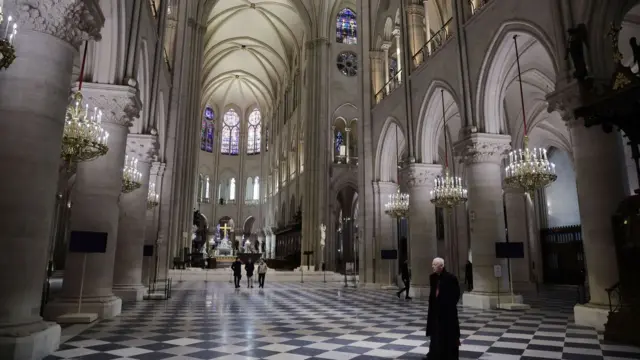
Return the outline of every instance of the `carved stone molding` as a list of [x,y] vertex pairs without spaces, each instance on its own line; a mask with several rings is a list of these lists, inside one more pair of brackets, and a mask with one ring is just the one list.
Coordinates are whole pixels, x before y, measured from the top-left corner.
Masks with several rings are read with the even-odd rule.
[[102,110],[103,114],[103,121],[116,124],[127,127],[131,126],[134,119],[139,117],[142,106],[138,91],[135,87],[124,85],[115,85],[91,83],[84,83],[82,92],[89,106],[95,106]]
[[151,166],[150,175],[153,177],[162,177],[165,169],[166,168],[166,164],[158,161],[154,161]]
[[419,15],[424,17],[425,15],[425,10],[423,5],[408,5],[406,9],[407,13],[410,15]]
[[488,163],[501,163],[502,159],[511,149],[511,137],[507,135],[480,133],[476,133],[461,141],[454,145],[454,149],[457,154],[465,164]]
[[159,148],[157,136],[142,134],[129,134],[127,137],[127,142],[126,153],[136,158],[141,161],[149,163],[156,160]]
[[16,15],[19,31],[32,30],[54,36],[78,48],[83,41],[91,39],[100,40],[100,31],[104,24],[105,20],[97,0],[5,0],[4,4],[9,13]]
[[578,82],[573,82],[563,87],[560,87],[546,97],[548,105],[547,111],[550,112],[557,111],[566,122],[574,118],[574,110],[581,106],[582,106],[582,98]]
[[443,165],[437,164],[423,164],[415,163],[403,168],[400,173],[401,178],[409,189],[420,187],[433,187],[435,178],[442,174]]

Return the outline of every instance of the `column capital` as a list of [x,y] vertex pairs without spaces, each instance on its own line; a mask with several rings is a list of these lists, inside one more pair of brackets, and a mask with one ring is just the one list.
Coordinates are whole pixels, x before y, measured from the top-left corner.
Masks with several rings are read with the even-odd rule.
[[9,0],[4,2],[9,13],[15,15],[21,34],[25,29],[52,35],[70,44],[77,49],[83,41],[91,39],[100,40],[100,31],[104,24],[105,19],[97,0],[40,0],[36,1],[18,0]]
[[399,37],[401,32],[399,31],[401,31],[399,25],[397,28],[396,26],[392,32],[392,35],[396,37]]
[[563,120],[568,121],[574,118],[574,110],[582,106],[582,91],[580,85],[577,81],[573,81],[558,88],[553,92],[547,95],[546,97],[548,108],[547,107],[548,112],[557,111],[561,116]]
[[406,9],[408,14],[413,15],[419,15],[424,17],[425,16],[425,12],[424,5],[420,5],[414,4],[412,5],[408,5]]
[[142,106],[138,91],[135,87],[127,85],[118,85],[91,83],[84,83],[82,91],[89,106],[95,106],[102,110],[103,114],[103,121],[127,127],[131,127],[133,119],[139,117]]
[[162,176],[164,172],[166,165],[167,164],[158,161],[154,161],[151,165],[151,168],[150,172],[151,176]]
[[140,161],[150,163],[156,160],[159,147],[157,136],[144,134],[129,134],[127,137],[127,144],[126,153],[135,157]]
[[401,171],[401,176],[404,182],[410,190],[411,189],[421,187],[430,188],[434,186],[434,181],[436,177],[442,174],[442,165],[438,164],[429,164],[415,163],[404,167]]
[[384,53],[387,53],[391,47],[392,43],[389,41],[384,41],[381,46],[381,50],[382,49]]
[[454,149],[457,154],[466,164],[483,163],[501,163],[502,159],[511,149],[511,136],[507,135],[482,133],[473,133],[470,136],[454,145]]

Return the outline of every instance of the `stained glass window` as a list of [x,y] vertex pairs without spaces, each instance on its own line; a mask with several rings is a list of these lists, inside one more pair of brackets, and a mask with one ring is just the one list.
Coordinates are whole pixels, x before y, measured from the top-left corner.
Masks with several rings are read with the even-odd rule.
[[351,44],[357,44],[357,27],[356,14],[352,9],[346,8],[339,12],[337,16],[336,31],[336,40],[338,43]]
[[231,178],[229,184],[229,200],[233,201],[234,200],[235,200],[236,187],[236,183],[235,178]]
[[221,138],[221,153],[231,155],[237,155],[239,151],[239,124],[240,120],[238,115],[235,110],[231,109],[225,113],[223,120],[223,124]]
[[247,149],[247,154],[251,155],[254,154],[259,154],[261,149],[261,114],[258,109],[254,109],[250,115],[248,121],[249,125],[248,126]]
[[260,181],[259,177],[257,177],[254,179],[253,190],[253,200],[259,200],[260,194]]
[[336,151],[339,155],[340,151],[340,146],[343,145],[344,139],[341,131],[338,131],[336,135],[335,143]]
[[342,52],[338,55],[336,63],[337,67],[343,75],[351,77],[357,75],[357,55],[352,52],[348,51],[346,52]]
[[208,152],[213,152],[213,148],[214,126],[213,122],[214,118],[214,113],[212,107],[208,107],[205,109],[204,116],[201,126],[201,150]]

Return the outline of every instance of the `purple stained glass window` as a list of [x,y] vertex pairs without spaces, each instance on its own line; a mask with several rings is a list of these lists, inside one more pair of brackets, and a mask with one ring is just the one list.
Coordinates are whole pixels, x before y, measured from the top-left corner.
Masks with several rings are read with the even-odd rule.
[[337,16],[336,29],[336,40],[338,43],[349,44],[357,44],[357,27],[356,14],[352,9],[346,8],[339,12]]

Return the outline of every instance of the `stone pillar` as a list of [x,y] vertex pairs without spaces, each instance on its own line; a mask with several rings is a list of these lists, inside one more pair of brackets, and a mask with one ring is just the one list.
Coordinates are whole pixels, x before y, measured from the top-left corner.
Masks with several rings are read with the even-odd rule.
[[[384,58],[385,54],[383,51],[375,50],[370,50],[369,53],[371,60],[371,77],[372,91],[375,98],[374,100],[376,104],[382,100],[382,96],[378,94],[382,89],[385,84],[384,77],[385,74],[384,69]],[[388,68],[386,71],[388,72]]]
[[263,234],[259,231],[257,235],[258,247],[258,252],[262,254],[264,258],[263,248],[263,243],[265,243],[265,238]]
[[436,221],[435,207],[430,202],[430,193],[434,186],[434,179],[442,173],[442,166],[438,164],[412,164],[402,170],[401,177],[407,184],[408,192],[410,196],[409,227],[409,237],[408,241],[410,262],[412,274],[412,284],[411,288],[412,296],[428,298],[429,294],[429,277],[432,272],[431,265],[434,258],[438,256],[443,257],[447,262],[446,255],[437,253]]
[[407,5],[407,18],[408,36],[411,56],[418,55],[412,59],[414,66],[418,66],[424,61],[423,54],[417,54],[425,44],[426,40],[425,39],[424,23],[425,17],[425,10],[424,6],[418,5]]
[[389,50],[391,46],[391,42],[384,42],[381,47],[383,51],[384,57],[383,65],[384,67],[384,80],[383,85],[385,89],[386,94],[389,94],[390,90],[390,86],[389,82],[390,80],[389,65]]
[[[48,304],[45,310],[45,318],[54,319],[61,315],[78,312],[78,298],[82,295],[82,313],[97,313],[100,318],[107,319],[120,314],[122,301],[112,292],[115,254],[118,240],[119,202],[121,193],[122,177],[128,128],[131,124],[132,119],[138,116],[141,107],[137,89],[131,86],[86,83],[82,90],[86,100],[90,107],[96,106],[103,111],[103,126],[109,133],[109,150],[107,154],[95,160],[78,164],[75,187],[71,196],[74,206],[70,222],[71,231],[107,232],[108,236],[106,252],[89,254],[67,253],[62,293],[52,302]],[[80,287],[84,289],[80,295]]]
[[618,269],[611,218],[624,196],[622,162],[615,133],[605,134],[600,127],[585,128],[582,120],[570,120],[568,124],[570,131],[575,169],[577,190],[582,229],[582,235],[591,301],[585,305],[576,305],[574,309],[575,322],[579,325],[594,327],[599,330],[604,330],[609,310],[606,289],[614,285],[618,280]]
[[114,294],[125,301],[142,301],[145,289],[142,283],[143,251],[145,240],[146,211],[150,177],[151,163],[157,152],[157,137],[153,135],[146,135],[130,134],[127,139],[127,154],[139,160],[137,169],[142,173],[141,187],[128,194],[122,194],[120,200],[120,209],[118,227],[118,242],[116,250],[113,283]]
[[506,188],[504,191],[504,204],[506,209],[507,229],[507,235],[510,242],[521,242],[524,244],[525,256],[523,259],[510,259],[511,265],[514,289],[518,291],[526,291],[535,290],[535,285],[532,281],[531,257],[530,246],[531,241],[536,241],[536,238],[530,238],[530,227],[533,221],[533,209],[527,196],[522,189]]
[[270,235],[270,251],[269,251],[271,260],[276,258],[276,237],[272,232]]
[[350,160],[350,147],[351,139],[350,141],[351,133],[351,128],[347,127],[345,128],[346,142],[346,149],[345,153],[346,157],[346,163],[349,164]]
[[398,267],[397,260],[381,260],[381,250],[398,250],[398,240],[396,237],[397,221],[385,213],[385,205],[389,200],[389,196],[397,192],[398,188],[398,184],[390,182],[378,182],[374,183],[374,191],[376,199],[377,213],[380,215],[376,238],[376,248],[374,253],[376,261],[376,281],[381,284],[388,285],[395,284],[395,280],[398,273]]
[[[505,227],[503,209],[502,178],[502,171],[501,160],[510,148],[511,136],[504,135],[475,133],[456,145],[456,150],[461,153],[466,163],[466,168],[468,192],[468,205],[471,221],[471,248],[473,259],[473,278],[474,288],[472,292],[463,294],[463,306],[486,309],[495,307],[498,301],[497,292],[505,293],[508,289],[508,272],[505,261],[495,259],[495,243],[505,241]],[[499,280],[494,277],[494,265],[501,265],[503,277]],[[522,297],[518,296],[513,300],[517,303],[522,303]],[[503,295],[501,302],[512,302]]]
[[[159,219],[159,209],[160,205],[159,205],[151,209],[147,209],[146,214],[145,231],[144,235],[145,239],[144,245],[154,246],[153,257],[143,257],[142,278],[143,285],[148,286],[155,273],[155,267],[158,248],[157,244]],[[155,190],[157,194],[161,194],[162,179],[165,167],[165,164],[160,162],[153,162],[151,165],[149,185],[155,185]]]
[[98,36],[104,20],[99,7],[89,1],[55,1],[17,6],[15,0],[5,0],[3,9],[6,16],[11,15],[18,19],[19,32],[15,41],[16,59],[9,68],[0,71],[0,150],[3,164],[0,177],[2,224],[0,242],[4,255],[0,267],[0,358],[10,360],[41,359],[57,349],[60,341],[60,327],[54,323],[44,322],[39,315],[51,227],[54,215],[61,143],[74,57],[82,40]]
[[330,161],[329,154],[326,150],[328,132],[329,128],[324,121],[328,117],[329,102],[327,89],[328,83],[329,64],[326,60],[329,53],[329,40],[325,38],[317,38],[308,41],[305,45],[308,53],[307,70],[310,75],[306,90],[306,112],[308,116],[305,120],[305,133],[314,135],[305,137],[304,145],[305,161],[305,170],[303,191],[304,195],[302,227],[301,252],[312,251],[314,255],[310,257],[310,266],[317,269],[317,259],[320,252],[319,225],[326,222],[329,175],[328,169]]
[[[428,6],[429,3],[428,0],[424,0],[423,3],[424,10],[425,28],[425,42],[427,42],[431,40],[431,31]],[[430,54],[432,49],[432,44],[428,42],[426,52],[427,50],[427,54]]]
[[[402,47],[401,32],[401,28],[397,27],[393,30],[392,34],[394,37],[396,45],[396,55],[398,74],[400,74],[402,70],[404,70],[402,65],[403,65],[402,59],[404,49]],[[400,84],[402,83],[402,79],[405,75],[400,75],[396,77],[399,85]]]

